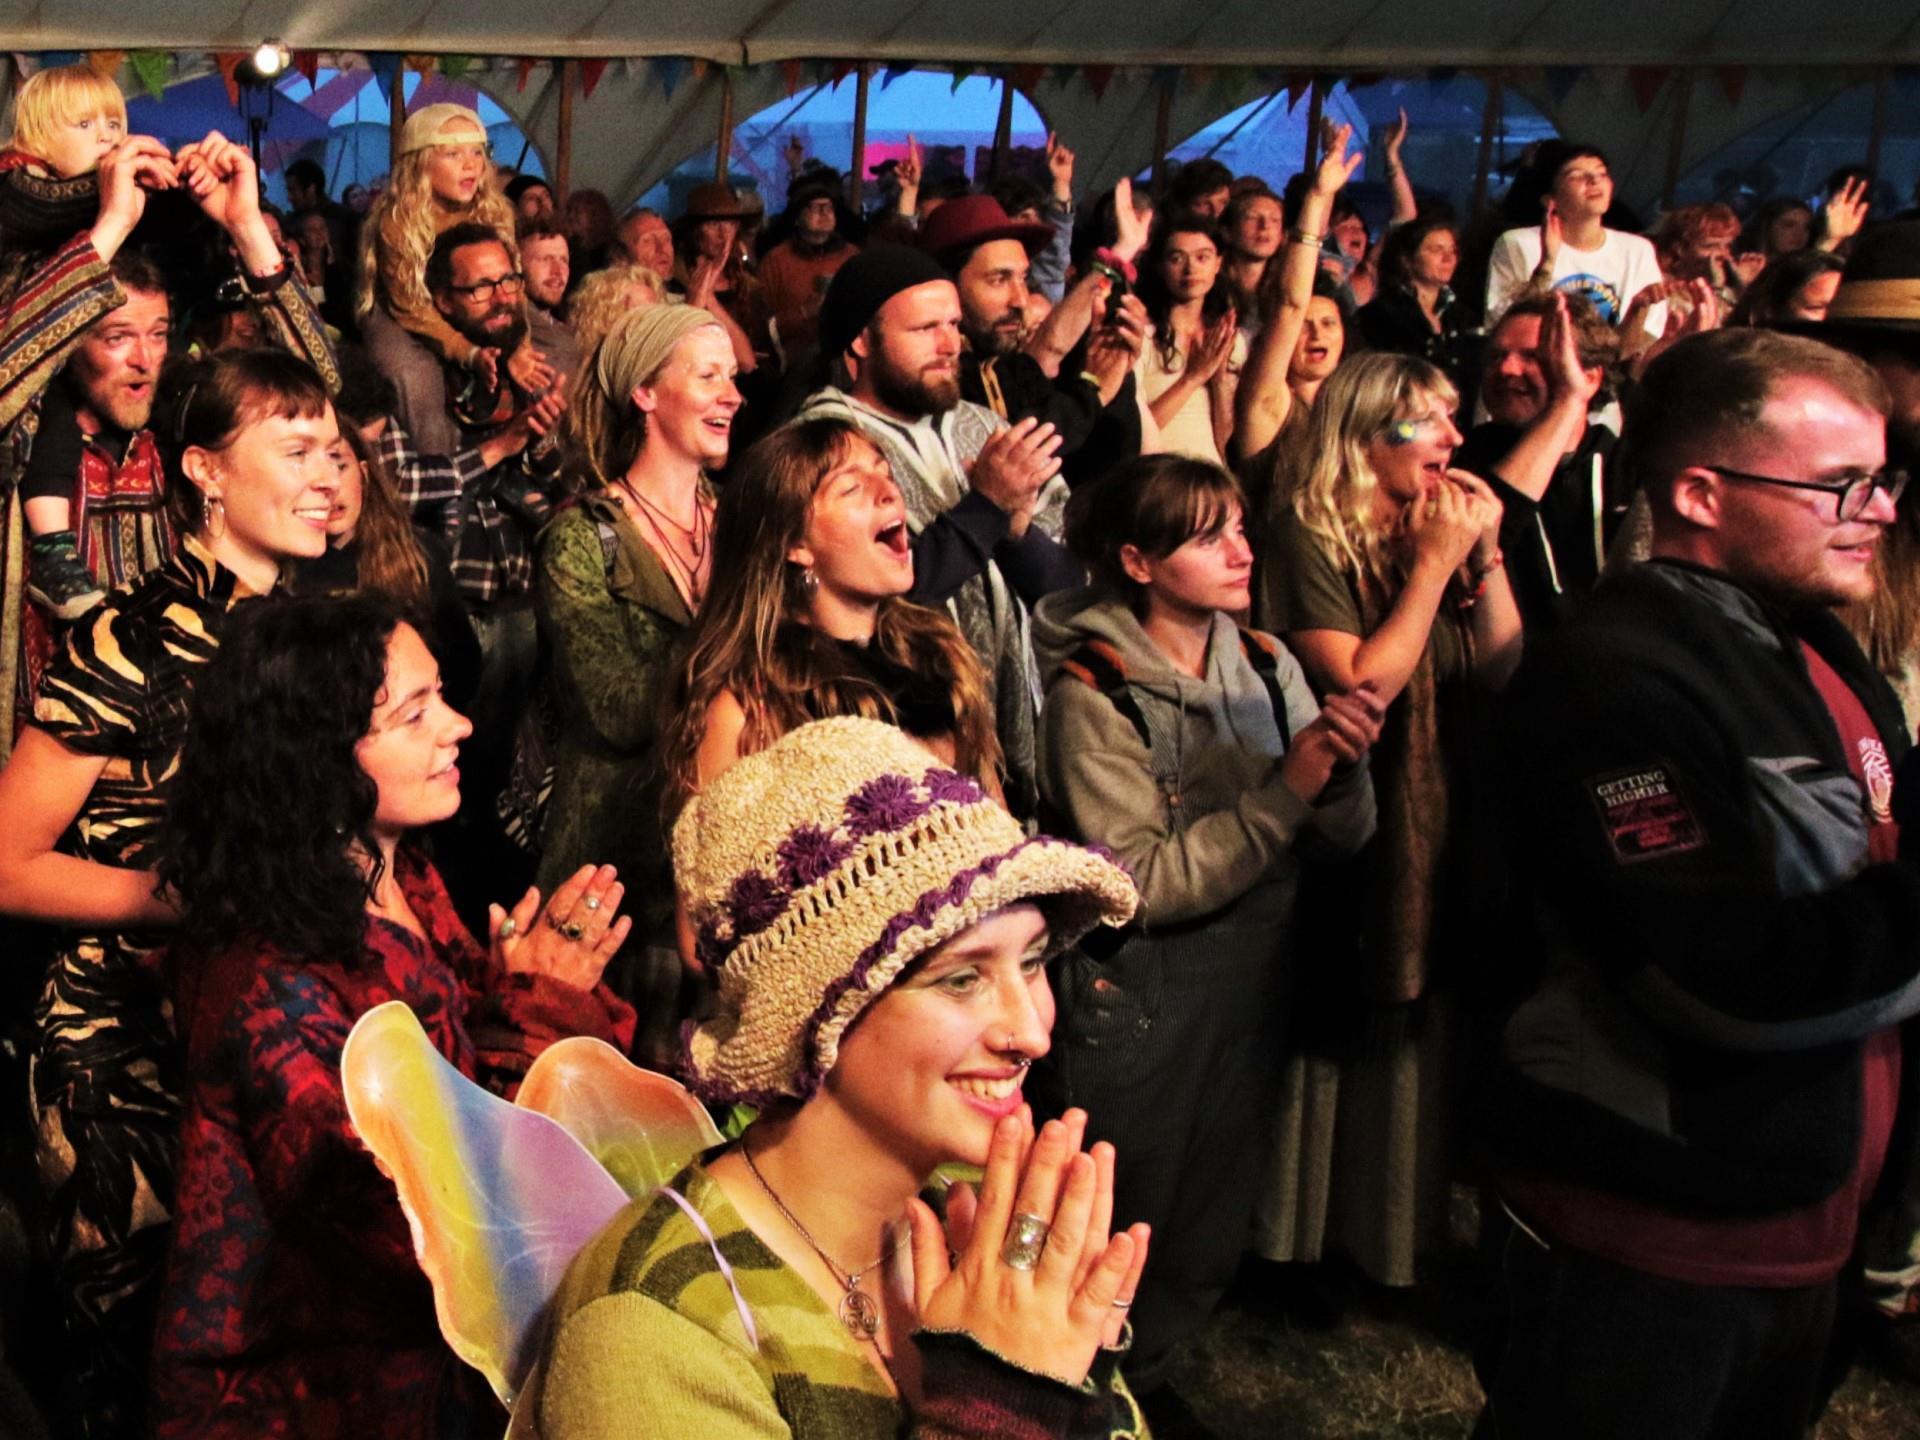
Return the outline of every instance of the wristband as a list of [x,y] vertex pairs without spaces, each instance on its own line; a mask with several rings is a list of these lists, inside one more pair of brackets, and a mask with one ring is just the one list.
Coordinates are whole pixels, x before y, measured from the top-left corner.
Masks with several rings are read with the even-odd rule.
[[1294,243],[1317,249],[1322,246],[1326,237],[1324,233],[1318,234],[1296,227],[1288,232],[1289,239]]
[[1137,282],[1135,266],[1131,262],[1124,260],[1110,247],[1101,247],[1095,251],[1093,264],[1095,269],[1102,269],[1111,272],[1110,277],[1117,282],[1123,280],[1130,286]]

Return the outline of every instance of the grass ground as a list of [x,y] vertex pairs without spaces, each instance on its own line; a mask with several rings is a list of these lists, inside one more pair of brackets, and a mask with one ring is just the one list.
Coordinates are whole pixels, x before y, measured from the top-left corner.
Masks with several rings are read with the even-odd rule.
[[[1309,1328],[1273,1308],[1229,1302],[1216,1316],[1206,1333],[1178,1358],[1172,1381],[1205,1420],[1223,1436],[1263,1440],[1466,1440],[1483,1398],[1468,1357],[1469,1328],[1476,1290],[1472,1254],[1462,1246],[1425,1264],[1417,1291],[1387,1293],[1335,1268],[1316,1283],[1311,1304],[1291,1309],[1338,1309],[1338,1322],[1329,1328]],[[1853,1370],[1816,1431],[1817,1440],[1920,1440],[1920,1389],[1862,1365]]]

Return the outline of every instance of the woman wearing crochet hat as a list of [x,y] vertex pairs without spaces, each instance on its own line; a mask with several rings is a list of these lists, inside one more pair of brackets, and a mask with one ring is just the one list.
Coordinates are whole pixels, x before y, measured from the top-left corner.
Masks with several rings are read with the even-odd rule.
[[[806,724],[727,770],[691,800],[673,831],[676,872],[718,987],[718,1012],[689,1035],[684,1069],[709,1103],[751,1103],[763,1113],[742,1139],[627,1207],[577,1258],[553,1303],[543,1356],[517,1407],[547,1440],[658,1434],[839,1440],[902,1435],[1026,1437],[1138,1435],[1143,1427],[1117,1375],[1118,1343],[1148,1243],[1143,1226],[1110,1235],[1113,1153],[1107,1145],[1080,1152],[1085,1115],[1074,1111],[1034,1135],[1019,1089],[1030,1064],[1047,1050],[1054,1009],[1044,962],[1097,924],[1124,925],[1137,904],[1132,881],[1105,855],[1057,840],[1031,837],[977,785],[891,726],[851,716]],[[985,1166],[982,1186],[950,1190],[944,1227],[917,1192],[947,1162]]]
[[505,363],[525,390],[539,391],[551,377],[538,375],[544,363],[528,341],[507,357],[479,348],[453,328],[435,307],[424,285],[425,264],[440,234],[458,223],[475,222],[492,227],[511,248],[516,216],[495,175],[485,129],[473,109],[442,102],[419,109],[407,119],[390,180],[362,230],[358,307],[364,339],[378,367],[398,388],[401,418],[421,453],[450,455],[460,449],[460,437],[449,415],[441,362],[476,368]]
[[656,732],[669,655],[700,609],[712,570],[713,495],[705,473],[726,463],[732,423],[741,403],[728,336],[707,311],[688,305],[658,305],[625,314],[597,347],[566,421],[566,478],[582,499],[560,513],[541,535],[537,571],[540,612],[553,649],[555,698],[562,728],[553,752],[554,780],[542,827],[541,887],[548,889],[592,858],[617,865],[640,903],[633,940],[610,969],[610,980],[642,1015],[639,1058],[658,1067],[669,1063],[682,1013],[678,1001],[682,972],[673,938],[673,888],[659,800]]

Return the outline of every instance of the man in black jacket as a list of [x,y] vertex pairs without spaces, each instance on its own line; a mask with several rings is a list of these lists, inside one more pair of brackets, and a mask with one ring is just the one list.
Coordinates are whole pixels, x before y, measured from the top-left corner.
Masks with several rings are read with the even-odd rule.
[[[1886,389],[1867,365],[1808,339],[1733,329],[1684,340],[1651,366],[1626,420],[1636,474],[1653,507],[1653,559],[1609,581],[1523,669],[1511,694],[1516,851],[1536,918],[1533,971],[1503,1029],[1497,1093],[1487,1107],[1492,1181],[1484,1235],[1506,1312],[1478,1358],[1490,1399],[1479,1434],[1505,1437],[1799,1440],[1814,1416],[1840,1275],[1889,1149],[1901,1083],[1899,1023],[1920,1010],[1920,848],[1900,845],[1902,809],[1920,801],[1920,775],[1901,765],[1911,747],[1894,697],[1832,612],[1871,595],[1873,549],[1893,517],[1901,481],[1885,470]],[[1896,808],[1895,770],[1909,774]]]

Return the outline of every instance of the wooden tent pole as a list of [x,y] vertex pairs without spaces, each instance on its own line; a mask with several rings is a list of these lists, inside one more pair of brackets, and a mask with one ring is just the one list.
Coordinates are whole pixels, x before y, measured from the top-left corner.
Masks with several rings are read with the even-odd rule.
[[727,183],[734,128],[734,97],[731,69],[723,71],[722,82],[720,121],[716,148],[715,181],[723,184]]
[[404,78],[406,71],[403,59],[396,69],[389,89],[390,113],[390,169],[396,166],[401,155],[402,133],[406,119]]
[[1889,81],[1888,71],[1882,68],[1875,76],[1871,124],[1864,167],[1877,178],[1884,139],[1887,126],[1887,108]]
[[1316,74],[1311,82],[1303,168],[1309,176],[1317,170],[1320,158],[1321,131],[1324,114],[1325,96],[1322,77]]
[[1160,206],[1163,197],[1170,144],[1170,130],[1172,95],[1171,87],[1162,85],[1158,89],[1155,124],[1153,168],[1151,178],[1151,196],[1156,209]]
[[851,159],[849,167],[847,205],[857,215],[864,214],[864,186],[866,170],[866,149],[870,72],[867,64],[863,61],[857,68]]
[[1469,214],[1469,224],[1479,217],[1487,201],[1494,142],[1501,125],[1502,87],[1500,79],[1496,77],[1487,79],[1487,91]]
[[579,84],[579,61],[569,58],[562,63],[559,80],[561,89],[558,103],[554,185],[556,203],[564,207],[570,188],[571,162],[574,125],[574,96]]
[[996,181],[1003,177],[1010,157],[1011,137],[1015,91],[1010,78],[1003,75],[1000,82],[1002,89],[989,170],[990,179]]
[[1669,211],[1673,208],[1684,161],[1685,137],[1692,80],[1691,72],[1683,72],[1676,78],[1674,94],[1674,114],[1662,193],[1662,208]]

